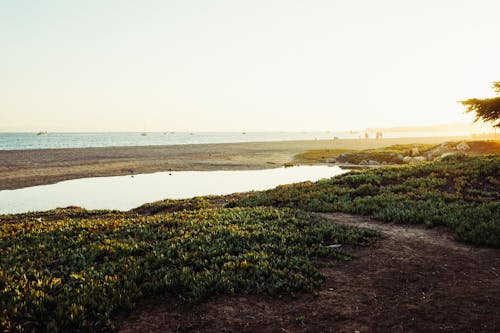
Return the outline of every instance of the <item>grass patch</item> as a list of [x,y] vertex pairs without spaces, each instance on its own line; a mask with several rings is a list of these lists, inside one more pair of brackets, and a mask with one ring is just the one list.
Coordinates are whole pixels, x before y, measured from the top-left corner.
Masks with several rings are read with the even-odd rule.
[[316,288],[323,280],[318,268],[319,260],[346,260],[350,258],[349,253],[325,246],[333,243],[352,244],[364,244],[376,237],[375,232],[365,229],[333,224],[319,217],[295,210],[266,207],[255,208],[203,209],[145,217],[117,216],[113,218],[96,216],[92,219],[67,218],[44,221],[22,219],[0,224],[0,328],[9,331],[62,331],[111,329],[113,325],[110,319],[113,312],[120,309],[131,309],[138,298],[146,295],[171,294],[180,295],[192,301],[200,301],[212,295],[224,293],[265,293],[273,295]]
[[338,157],[340,154],[352,152],[352,150],[340,149],[315,149],[313,150],[308,150],[303,153],[299,154],[294,157],[294,161],[297,163],[309,163],[324,162],[326,159]]

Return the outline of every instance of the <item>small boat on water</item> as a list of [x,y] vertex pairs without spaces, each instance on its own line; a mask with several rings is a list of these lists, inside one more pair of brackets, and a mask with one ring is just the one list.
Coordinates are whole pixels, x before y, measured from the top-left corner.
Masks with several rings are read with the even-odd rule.
[[140,135],[144,136],[147,136],[147,133],[143,133]]
[[38,131],[37,136],[43,136],[48,134],[48,132],[44,131],[43,132],[39,132]]

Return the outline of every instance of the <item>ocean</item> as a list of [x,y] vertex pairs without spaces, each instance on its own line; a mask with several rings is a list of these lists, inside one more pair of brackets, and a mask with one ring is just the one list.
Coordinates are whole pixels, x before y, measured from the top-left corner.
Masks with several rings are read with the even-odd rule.
[[[323,132],[191,132],[138,132],[68,133],[64,132],[34,133],[16,133],[0,132],[0,150],[16,150],[95,147],[169,145],[196,144],[225,143],[305,140],[331,140],[335,138],[361,138],[365,133],[357,132],[328,132]],[[396,132],[392,133],[384,133],[384,137],[407,137],[467,135],[463,133]],[[369,137],[374,137],[372,132]]]
[[311,140],[333,139],[337,134],[330,132],[238,132],[146,132],[142,133],[138,132],[77,133],[50,133],[0,133],[0,150],[13,150],[67,148],[126,146],[174,145],[193,144],[226,143],[268,141]]

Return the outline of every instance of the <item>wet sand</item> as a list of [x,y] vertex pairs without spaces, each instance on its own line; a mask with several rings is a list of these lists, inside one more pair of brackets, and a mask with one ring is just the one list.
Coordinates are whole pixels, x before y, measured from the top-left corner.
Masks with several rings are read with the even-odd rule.
[[375,148],[399,144],[429,144],[461,140],[465,137],[428,137],[420,138],[360,139],[265,142],[221,144],[177,145],[167,146],[123,147],[25,150],[0,150],[0,190],[12,189],[53,183],[65,180],[90,177],[124,175],[168,171],[238,170],[261,169],[280,167],[293,160],[294,156],[310,149],[348,149],[357,150]]

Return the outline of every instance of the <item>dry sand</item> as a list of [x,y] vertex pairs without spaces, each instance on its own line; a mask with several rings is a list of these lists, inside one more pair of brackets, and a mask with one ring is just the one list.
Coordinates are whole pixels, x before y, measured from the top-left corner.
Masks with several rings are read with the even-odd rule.
[[461,137],[425,137],[427,138],[360,139],[266,142],[219,144],[179,145],[167,146],[121,147],[59,149],[25,150],[10,150],[0,151],[0,190],[19,188],[53,183],[64,180],[90,177],[122,175],[157,172],[161,171],[231,170],[263,169],[278,167],[293,160],[295,155],[311,149],[349,149],[356,150],[374,148],[397,144],[426,143],[430,144],[465,139]]

